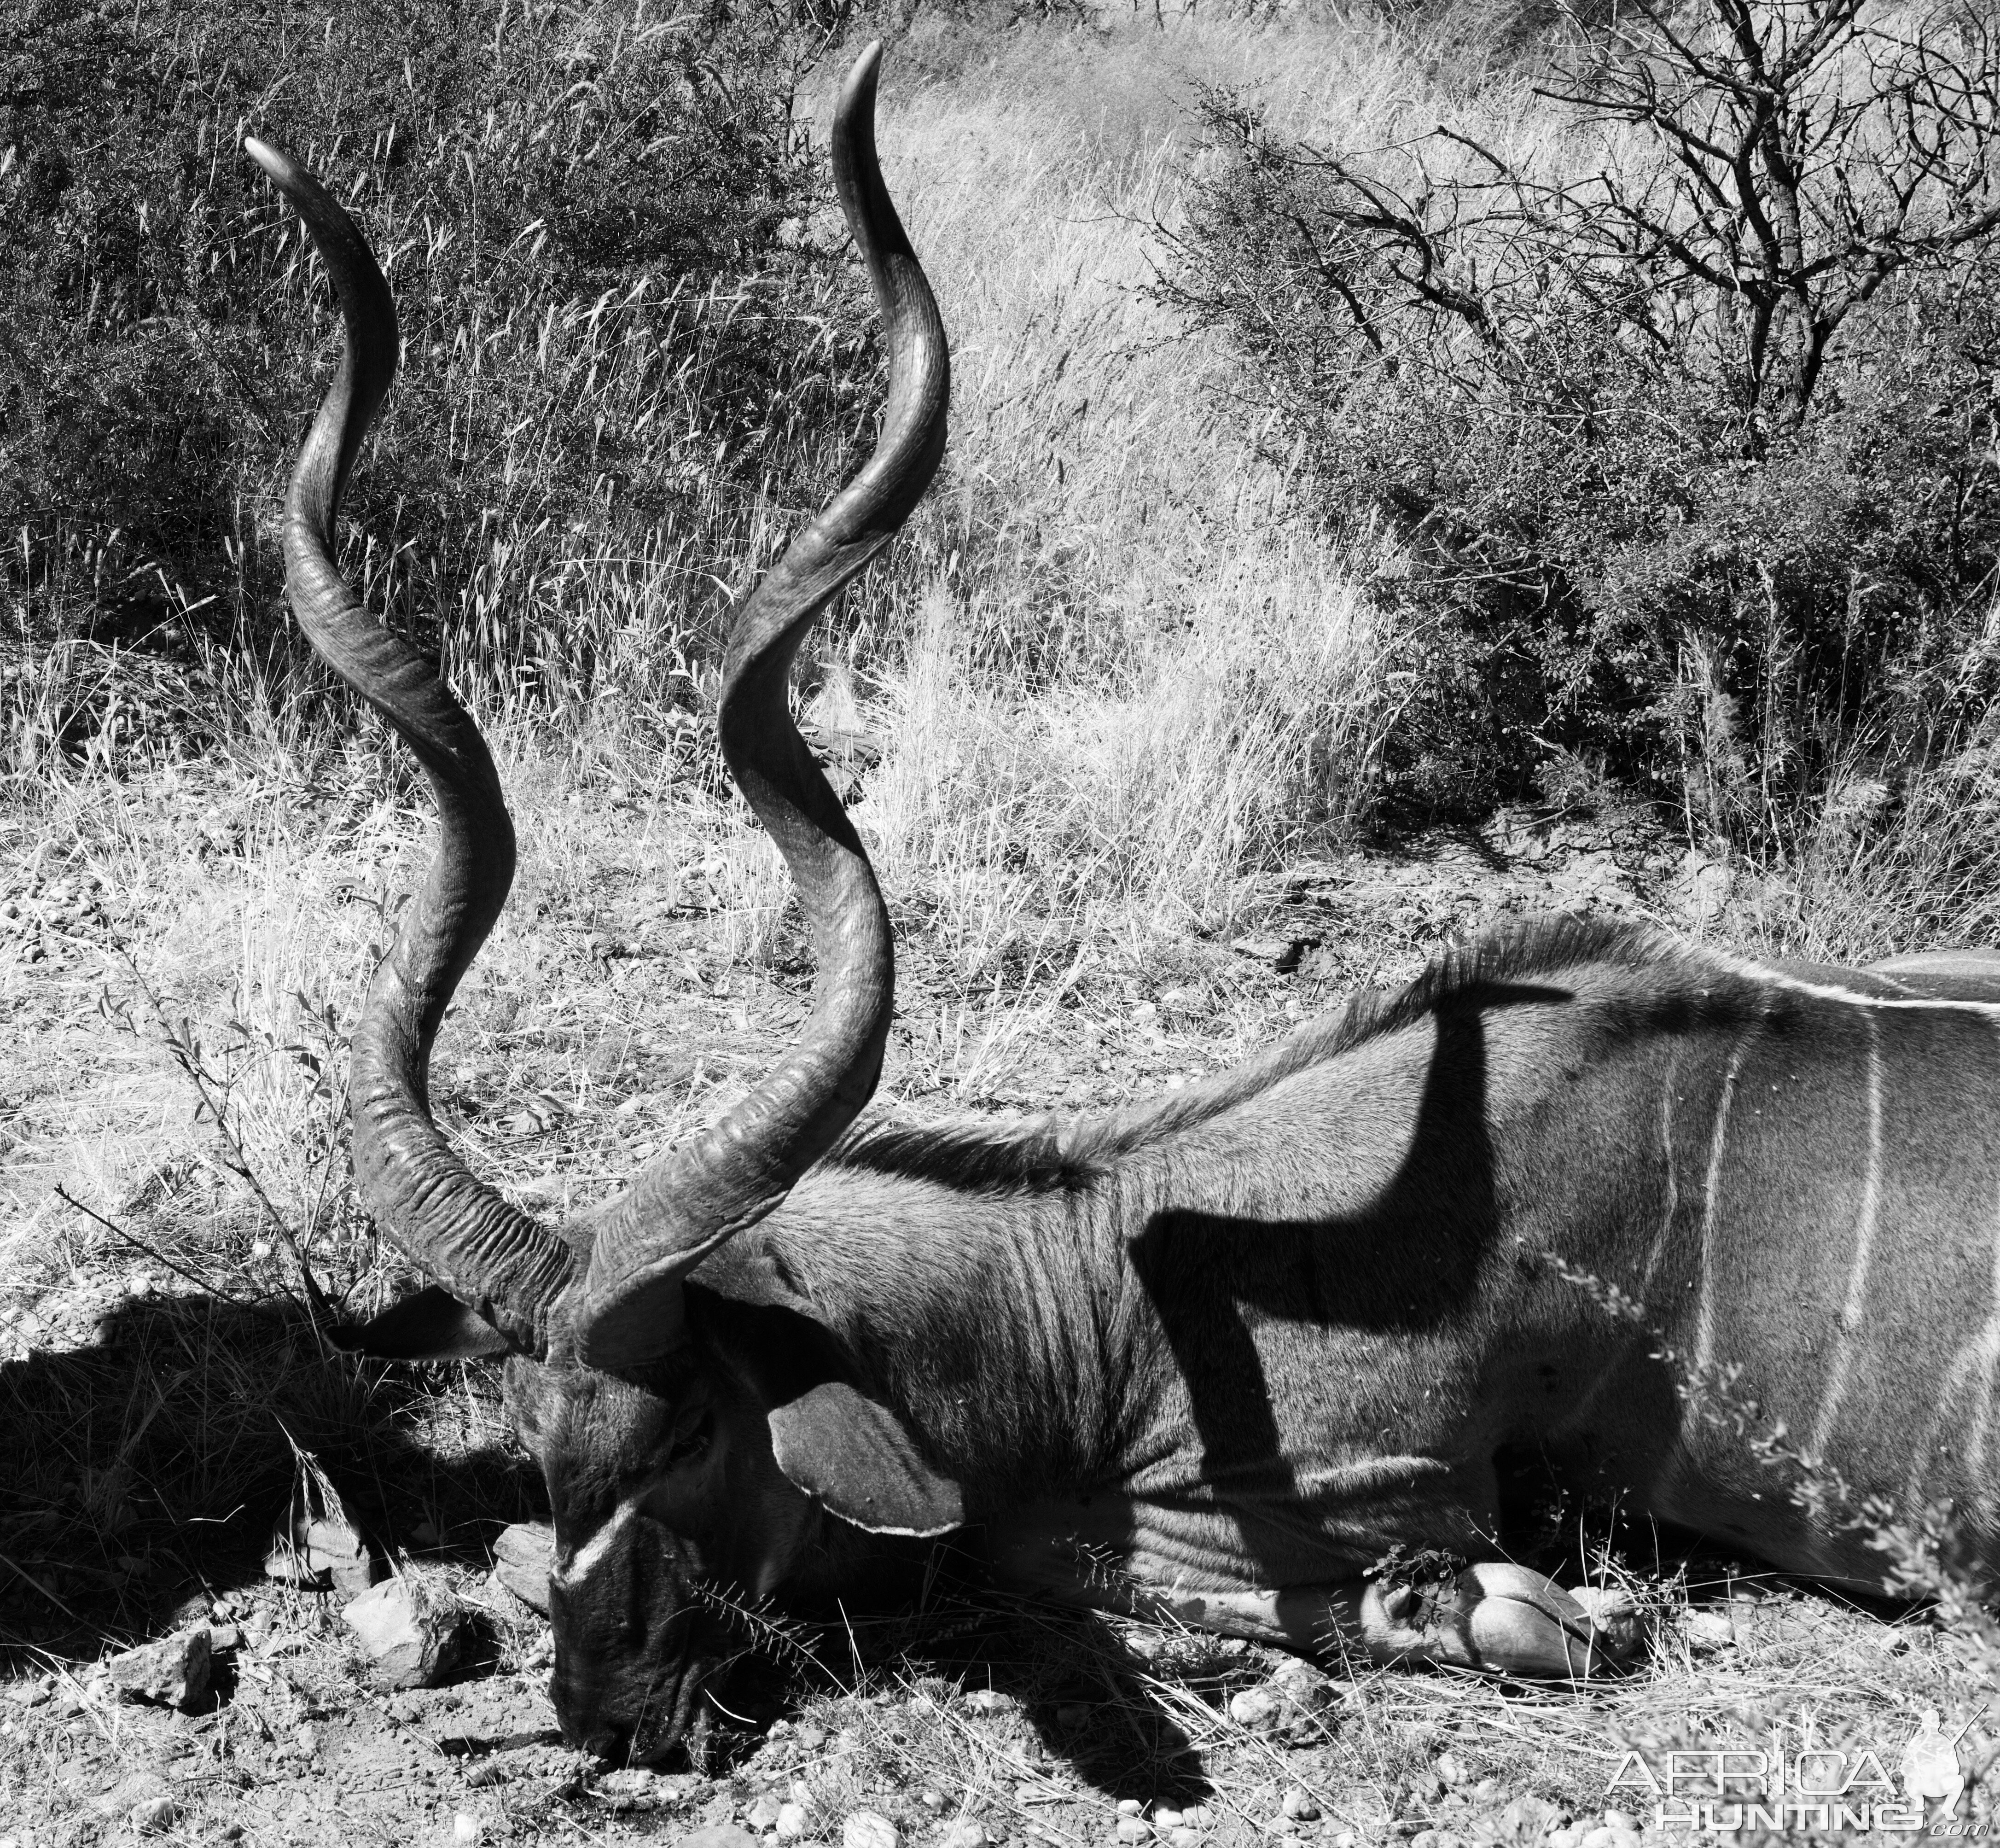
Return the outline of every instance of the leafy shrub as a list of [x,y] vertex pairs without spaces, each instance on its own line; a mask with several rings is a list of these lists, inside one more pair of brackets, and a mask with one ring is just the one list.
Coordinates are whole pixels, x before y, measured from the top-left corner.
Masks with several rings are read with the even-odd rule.
[[332,363],[334,308],[296,220],[237,148],[245,131],[266,133],[308,161],[355,211],[385,263],[401,316],[405,369],[351,503],[363,533],[350,561],[378,606],[471,676],[532,703],[585,698],[611,682],[668,698],[681,641],[722,606],[766,498],[811,499],[841,457],[871,357],[861,291],[839,263],[818,167],[790,114],[797,46],[786,16],[720,1],[651,20],[643,8],[536,0],[359,0],[332,13],[283,0],[112,6],[95,0],[33,0],[12,12],[0,49],[0,269],[9,336],[0,346],[0,518],[10,537],[4,570],[28,651],[82,630],[102,640],[197,631],[268,655],[280,636],[275,516],[290,450]]
[[1405,797],[1429,808],[1474,808],[1531,788],[1544,766],[1582,759],[1682,800],[1696,825],[1741,840],[1766,840],[1863,733],[1932,753],[1984,714],[1995,689],[1985,629],[2000,545],[2000,478],[1995,451],[2000,53],[1981,18],[1944,6],[1902,33],[1864,21],[1856,0],[1706,0],[1602,43],[1547,92],[1571,120],[1525,159],[1450,129],[1369,158],[1277,135],[1241,98],[1211,93],[1179,263],[1165,291],[1197,319],[1227,329],[1245,361],[1238,387],[1266,415],[1329,525],[1387,527],[1401,543],[1398,573],[1379,587],[1429,637],[1389,762]]

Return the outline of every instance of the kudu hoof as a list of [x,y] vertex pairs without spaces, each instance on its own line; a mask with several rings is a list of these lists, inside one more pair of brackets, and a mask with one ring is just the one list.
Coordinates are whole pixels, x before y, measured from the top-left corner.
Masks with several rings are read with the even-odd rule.
[[1370,1652],[1379,1661],[1416,1659],[1530,1679],[1579,1680],[1603,1673],[1616,1666],[1637,1642],[1637,1607],[1623,1593],[1589,1593],[1589,1606],[1537,1572],[1507,1563],[1488,1563],[1468,1568],[1448,1585],[1371,1586],[1363,1610]]

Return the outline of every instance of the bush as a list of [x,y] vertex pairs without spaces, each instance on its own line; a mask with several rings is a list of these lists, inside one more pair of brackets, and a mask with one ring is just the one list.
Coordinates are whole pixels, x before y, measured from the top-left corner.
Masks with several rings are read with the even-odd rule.
[[252,128],[305,158],[355,210],[386,265],[401,314],[405,369],[351,503],[362,533],[349,561],[378,607],[473,679],[530,703],[588,699],[608,682],[665,698],[682,632],[714,618],[767,496],[810,501],[845,458],[821,431],[850,429],[870,358],[863,294],[840,266],[818,164],[790,115],[796,47],[786,17],[720,1],[650,21],[641,8],[505,0],[360,0],[332,14],[281,1],[175,6],[39,0],[14,12],[3,45],[0,245],[9,336],[0,346],[0,507],[17,626],[30,655],[81,632],[106,642],[163,633],[226,638],[238,655],[283,653],[275,515],[290,450],[332,362],[333,304],[295,220],[237,148]]
[[1986,626],[2000,544],[1995,392],[2000,57],[1981,18],[1944,6],[1901,35],[1863,20],[1858,0],[1707,0],[1589,50],[1545,92],[1569,120],[1525,160],[1451,129],[1368,159],[1276,134],[1241,98],[1211,93],[1179,261],[1165,290],[1197,320],[1225,328],[1245,361],[1238,387],[1280,429],[1300,482],[1330,525],[1387,527],[1401,544],[1382,594],[1407,612],[1449,619],[1423,660],[1388,763],[1404,799],[1427,809],[1478,809],[1578,759],[1680,801],[1696,825],[1742,842],[1769,842],[1865,735],[1922,758],[1981,720],[1995,690]]

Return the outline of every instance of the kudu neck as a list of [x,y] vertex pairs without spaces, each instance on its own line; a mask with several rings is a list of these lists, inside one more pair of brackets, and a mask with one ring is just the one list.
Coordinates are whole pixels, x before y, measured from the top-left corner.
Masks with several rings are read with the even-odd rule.
[[742,1242],[731,1266],[755,1266],[786,1280],[856,1372],[856,1383],[902,1417],[932,1461],[960,1480],[973,1509],[1099,1482],[1113,1464],[1130,1409],[1125,1402],[1137,1335],[1117,1228],[1122,1220],[1115,1174],[1056,1186],[962,1186],[929,1176],[835,1162],[814,1170],[778,1211]]

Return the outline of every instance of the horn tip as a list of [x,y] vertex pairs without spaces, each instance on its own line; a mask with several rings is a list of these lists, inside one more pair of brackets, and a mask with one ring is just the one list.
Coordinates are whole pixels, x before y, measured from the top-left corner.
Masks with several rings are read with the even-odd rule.
[[883,45],[880,39],[874,39],[864,46],[854,61],[842,86],[839,112],[844,117],[858,108],[866,108],[872,105],[880,73]]
[[296,170],[296,165],[283,150],[255,136],[245,134],[241,144],[243,151],[280,189],[286,188]]

